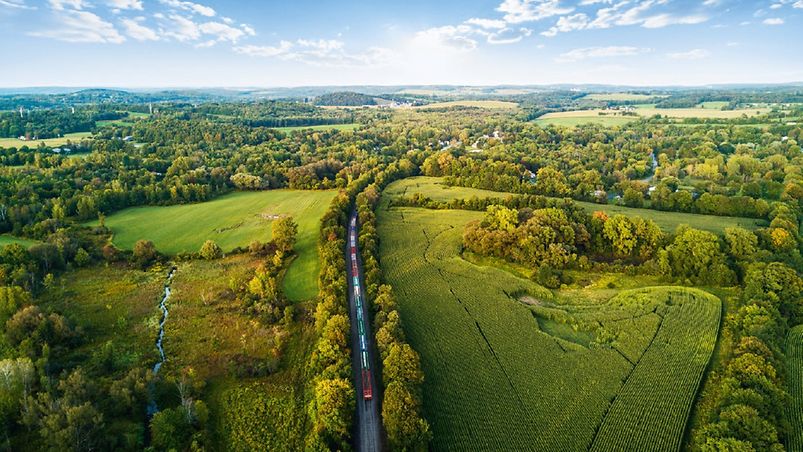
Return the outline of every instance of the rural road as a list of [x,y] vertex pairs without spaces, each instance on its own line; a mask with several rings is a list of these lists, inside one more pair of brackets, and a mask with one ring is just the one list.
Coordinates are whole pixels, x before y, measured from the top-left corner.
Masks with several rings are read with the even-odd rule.
[[[357,451],[362,452],[380,451],[382,447],[381,432],[381,420],[379,412],[379,402],[380,398],[375,376],[374,339],[371,329],[364,293],[361,262],[356,239],[357,235],[357,215],[355,211],[350,218],[346,246],[346,263],[348,277],[349,311],[351,326],[352,365],[356,398],[356,410],[354,444]],[[352,256],[352,249],[355,255],[354,262]]]

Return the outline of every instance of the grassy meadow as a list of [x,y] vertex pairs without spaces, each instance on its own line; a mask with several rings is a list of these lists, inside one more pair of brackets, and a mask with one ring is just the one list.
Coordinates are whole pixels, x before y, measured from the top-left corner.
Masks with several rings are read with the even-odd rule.
[[111,343],[121,367],[132,366],[150,367],[158,361],[158,353],[155,346],[161,312],[157,309],[168,273],[168,268],[156,267],[146,272],[121,265],[99,266],[75,270],[61,277],[42,294],[39,304],[45,309],[62,313],[85,332],[85,337],[92,339],[70,352],[76,360],[85,359],[106,343]]
[[[676,450],[680,444],[693,400],[716,341],[721,307],[719,299],[705,292],[681,287],[658,287],[568,299],[504,269],[468,262],[460,254],[464,224],[483,216],[481,212],[428,210],[417,208],[387,208],[387,197],[379,211],[380,256],[385,279],[394,286],[408,340],[419,353],[426,378],[424,385],[424,408],[434,434],[432,449],[477,450],[617,450],[622,447],[638,450]],[[622,425],[632,425],[637,418],[638,429],[623,429]]]
[[[164,349],[169,360],[162,369],[167,375],[191,367],[200,380],[206,382],[203,399],[209,402],[211,422],[215,425],[213,442],[219,450],[252,450],[264,448],[274,450],[299,450],[302,446],[305,419],[303,386],[305,364],[313,335],[301,323],[293,325],[289,331],[259,322],[244,310],[229,288],[229,279],[244,279],[258,265],[259,259],[249,255],[233,255],[217,261],[192,261],[179,264],[172,285],[173,291],[169,303],[170,315],[165,327]],[[268,364],[274,369],[263,376],[249,377],[248,370]]]
[[317,292],[317,277],[319,265],[317,258],[317,245],[319,222],[335,193],[331,191],[271,190],[254,192],[236,192],[207,202],[187,205],[138,207],[123,210],[106,218],[106,225],[112,230],[114,244],[123,249],[132,249],[135,243],[142,239],[151,240],[160,252],[172,255],[183,252],[197,252],[205,240],[215,240],[226,252],[238,246],[246,246],[254,240],[270,241],[272,219],[279,215],[292,215],[299,227],[295,250],[298,256],[292,263],[285,276],[285,293],[292,301],[311,299]]
[[680,119],[692,118],[711,119],[727,119],[740,118],[744,115],[750,117],[768,113],[770,109],[765,107],[733,110],[721,110],[723,102],[706,102],[695,108],[655,108],[654,104],[638,104],[633,111],[639,116],[623,115],[615,110],[591,109],[548,113],[535,120],[540,125],[557,125],[571,127],[582,124],[591,123],[612,126],[622,125],[641,118],[659,115],[666,117]]
[[567,127],[574,127],[585,124],[597,124],[608,127],[624,125],[640,118],[631,116],[621,116],[592,114],[577,116],[549,116],[554,114],[550,113],[535,120],[536,123],[542,126],[547,126],[551,125]]
[[[765,221],[757,219],[734,217],[727,217],[676,212],[670,212],[605,204],[599,204],[588,202],[574,201],[579,205],[585,208],[588,212],[602,211],[610,215],[620,214],[628,216],[637,216],[655,221],[665,232],[673,232],[678,225],[685,224],[695,228],[722,234],[725,228],[737,226],[752,230],[766,225]],[[462,199],[474,197],[484,198],[491,197],[503,198],[509,196],[517,196],[515,194],[463,187],[451,187],[444,184],[442,178],[420,176],[406,179],[395,182],[386,188],[385,193],[391,197],[403,195],[408,196],[418,193],[438,201],[448,201],[454,199]]]
[[37,241],[29,239],[15,237],[8,234],[0,234],[0,247],[11,244],[17,243],[27,248],[38,243]]
[[665,97],[667,96],[630,93],[595,93],[586,95],[583,99],[598,101],[644,101],[657,98],[655,97]]
[[23,146],[27,146],[30,148],[38,147],[40,143],[45,143],[46,146],[60,146],[65,144],[69,141],[75,143],[91,137],[91,132],[77,132],[75,133],[68,133],[61,137],[26,141],[15,138],[0,138],[0,148],[7,148],[12,147],[19,148]]
[[514,102],[491,100],[462,100],[458,101],[451,101],[437,102],[414,108],[421,109],[441,108],[460,107],[470,107],[488,109],[513,109],[518,108],[518,104]]

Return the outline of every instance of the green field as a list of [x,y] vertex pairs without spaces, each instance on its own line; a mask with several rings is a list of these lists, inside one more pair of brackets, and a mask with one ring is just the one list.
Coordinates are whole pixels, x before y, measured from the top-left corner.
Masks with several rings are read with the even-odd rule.
[[730,104],[726,101],[706,101],[708,102],[703,102],[699,104],[699,108],[710,109],[715,109],[720,110]]
[[158,359],[158,353],[153,343],[158,333],[159,313],[157,307],[168,271],[162,267],[147,272],[116,265],[107,267],[100,266],[76,270],[67,274],[45,291],[40,302],[43,307],[63,314],[74,324],[80,327],[91,340],[70,352],[78,359],[84,359],[105,343],[111,341],[119,360],[124,361],[126,367],[141,366],[150,368]]
[[[712,102],[702,105],[698,108],[655,108],[653,104],[646,104],[636,105],[634,112],[639,116],[624,115],[616,111],[597,109],[577,110],[549,113],[540,117],[535,121],[540,125],[548,125],[552,124],[571,127],[587,123],[594,123],[609,126],[621,125],[638,119],[642,117],[650,117],[660,115],[665,117],[681,119],[690,118],[717,119],[725,119],[740,118],[744,115],[750,117],[770,112],[769,108],[759,108],[732,110],[721,110],[720,103]],[[720,108],[715,108],[718,104]]]
[[187,205],[139,207],[124,210],[109,216],[105,223],[112,230],[114,244],[123,249],[131,249],[139,239],[151,240],[160,252],[172,255],[183,252],[197,252],[205,240],[215,240],[226,252],[238,246],[246,246],[254,240],[267,241],[271,236],[271,221],[278,215],[286,214],[293,216],[299,227],[295,250],[298,256],[291,264],[285,276],[285,294],[292,300],[304,300],[315,296],[317,292],[317,277],[319,265],[317,259],[317,245],[319,222],[336,192],[329,191],[270,190],[257,192],[239,192],[224,196],[208,202]]
[[327,125],[305,126],[279,127],[274,129],[285,132],[290,132],[304,130],[325,131],[332,130],[345,131],[349,131],[354,130],[361,125],[353,122],[352,124],[341,124]]
[[91,136],[91,132],[79,132],[75,133],[70,133],[66,134],[62,137],[37,140],[24,141],[17,138],[0,138],[0,148],[5,148],[12,147],[19,148],[23,146],[27,146],[30,148],[34,148],[38,147],[40,143],[45,143],[46,146],[60,146],[67,143],[69,141],[76,143]]
[[799,452],[803,451],[803,325],[799,325],[791,329],[787,338],[786,350],[788,361],[787,365],[789,370],[788,385],[788,389],[791,400],[788,416],[792,426],[787,445],[787,450],[791,452]]
[[656,98],[657,97],[665,97],[667,96],[629,93],[596,93],[586,95],[584,99],[599,101],[643,101]]
[[[673,232],[678,225],[685,224],[695,228],[722,234],[725,228],[737,226],[752,230],[767,225],[763,220],[735,217],[727,217],[686,213],[660,211],[648,209],[575,201],[579,205],[585,208],[588,212],[603,211],[610,215],[620,214],[630,216],[637,216],[655,221],[665,232]],[[515,194],[463,187],[451,187],[443,184],[443,178],[420,176],[397,181],[387,187],[385,193],[391,196],[403,195],[408,196],[418,193],[438,201],[448,201],[454,199],[463,199],[475,196],[482,198],[492,197],[503,198],[509,196],[516,196]]]
[[37,241],[29,239],[15,237],[7,234],[2,234],[0,237],[0,247],[11,244],[17,243],[27,248],[38,243]]
[[150,116],[148,113],[134,112],[128,111],[128,116],[120,119],[112,120],[104,120],[96,121],[96,127],[102,127],[114,125],[132,125],[135,121],[139,120],[146,119]]
[[721,306],[718,298],[698,290],[678,287],[641,288],[602,299],[574,297],[568,302],[530,281],[495,267],[478,266],[460,258],[464,224],[483,216],[480,212],[431,210],[416,208],[387,208],[387,198],[379,210],[380,255],[385,279],[394,286],[409,343],[419,352],[426,379],[424,385],[425,412],[433,431],[432,450],[678,450],[691,406],[716,341]]
[[452,101],[438,102],[414,108],[421,109],[439,108],[462,107],[469,107],[489,109],[514,109],[518,107],[517,103],[513,102],[490,100],[463,100],[459,101]]
[[607,127],[616,126],[620,126],[639,119],[638,117],[630,116],[621,116],[590,114],[585,116],[558,117],[546,115],[539,118],[535,121],[538,125],[545,126],[553,125],[567,127],[574,127],[585,124],[599,124]]
[[[165,327],[164,347],[168,360],[162,370],[167,375],[174,374],[181,369],[192,368],[200,380],[206,382],[203,397],[209,405],[211,418],[214,425],[212,443],[218,445],[213,450],[301,450],[306,418],[302,388],[305,382],[302,378],[309,346],[312,342],[307,326],[300,321],[288,331],[257,320],[244,309],[237,299],[227,296],[230,278],[237,280],[249,276],[262,259],[245,254],[227,257],[218,261],[195,260],[178,264],[172,286],[173,290],[169,304],[170,315]],[[237,369],[257,366],[271,361],[276,370],[264,376],[248,378],[236,375]],[[277,353],[277,343],[285,344]]]

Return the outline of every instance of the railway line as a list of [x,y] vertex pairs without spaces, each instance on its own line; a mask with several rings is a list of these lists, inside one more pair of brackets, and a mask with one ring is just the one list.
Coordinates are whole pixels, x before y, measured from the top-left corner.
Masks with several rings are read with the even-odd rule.
[[350,217],[346,247],[346,254],[349,292],[352,350],[352,367],[356,392],[355,449],[362,452],[382,451],[381,430],[381,419],[379,415],[379,400],[374,370],[374,346],[362,280],[361,263],[357,241],[358,219],[355,211]]

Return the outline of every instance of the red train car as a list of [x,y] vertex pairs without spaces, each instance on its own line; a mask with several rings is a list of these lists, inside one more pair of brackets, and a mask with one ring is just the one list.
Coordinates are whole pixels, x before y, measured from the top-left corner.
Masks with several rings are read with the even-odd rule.
[[363,369],[362,372],[363,396],[364,400],[372,400],[372,393],[371,384],[370,373],[367,369]]

